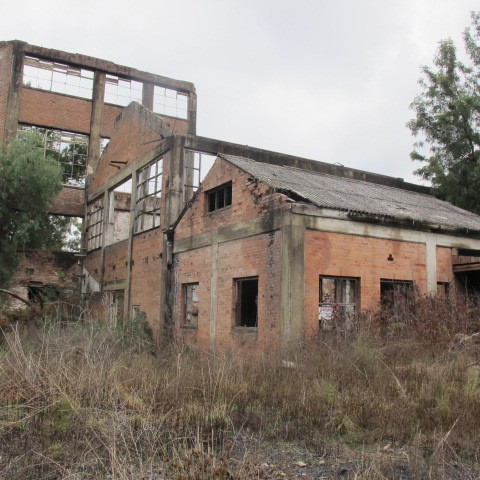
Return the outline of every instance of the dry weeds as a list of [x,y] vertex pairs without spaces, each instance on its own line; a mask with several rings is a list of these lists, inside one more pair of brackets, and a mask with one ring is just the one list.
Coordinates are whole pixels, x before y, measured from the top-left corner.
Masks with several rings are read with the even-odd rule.
[[[258,450],[259,443],[291,442],[333,463],[339,445],[378,452],[373,456],[363,455],[351,472],[351,478],[422,478],[442,478],[452,465],[479,462],[478,426],[480,422],[480,348],[473,333],[480,330],[478,309],[425,299],[414,304],[408,313],[381,318],[363,318],[359,330],[346,335],[332,332],[302,347],[295,360],[287,367],[277,359],[231,352],[217,356],[185,346],[155,352],[143,338],[103,326],[74,323],[48,326],[22,338],[15,329],[6,335],[0,356],[0,479],[239,479],[271,478]],[[392,476],[399,461],[412,476]]]

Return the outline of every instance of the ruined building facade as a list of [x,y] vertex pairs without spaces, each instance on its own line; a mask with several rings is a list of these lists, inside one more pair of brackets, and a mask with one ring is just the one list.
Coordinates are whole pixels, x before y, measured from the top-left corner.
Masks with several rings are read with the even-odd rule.
[[[43,132],[58,131],[75,142],[78,134],[88,145],[84,172],[65,177],[65,189],[52,205],[52,212],[84,216],[84,256],[81,266],[82,291],[88,300],[89,314],[113,322],[126,322],[140,314],[145,317],[158,344],[174,336],[212,349],[243,346],[287,352],[339,320],[348,328],[360,310],[377,310],[385,302],[398,302],[409,293],[448,295],[478,286],[480,247],[480,218],[429,195],[427,189],[398,179],[197,136],[195,131],[196,99],[193,85],[78,55],[35,47],[19,42],[0,43],[0,106],[3,140],[14,137],[19,128],[41,127]],[[67,87],[70,75],[87,93]],[[51,73],[51,89],[41,82]],[[62,83],[53,89],[58,70]]]

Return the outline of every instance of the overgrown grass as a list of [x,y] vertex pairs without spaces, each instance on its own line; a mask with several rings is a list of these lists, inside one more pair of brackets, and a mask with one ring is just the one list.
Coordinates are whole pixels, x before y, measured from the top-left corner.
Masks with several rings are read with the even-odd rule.
[[[390,445],[401,448],[410,463],[440,465],[452,460],[478,462],[480,455],[478,436],[480,414],[480,347],[471,334],[480,330],[478,311],[425,298],[400,316],[363,320],[363,327],[347,336],[332,332],[302,347],[294,363],[286,365],[277,359],[232,352],[217,356],[182,345],[152,354],[152,347],[134,335],[98,325],[67,324],[51,325],[23,338],[15,330],[8,334],[0,356],[0,478],[30,479],[34,478],[123,479],[142,478],[229,479],[266,478],[252,455],[237,445],[250,436],[270,442],[293,441],[328,457],[331,445]],[[357,478],[375,478],[375,464],[371,462]]]

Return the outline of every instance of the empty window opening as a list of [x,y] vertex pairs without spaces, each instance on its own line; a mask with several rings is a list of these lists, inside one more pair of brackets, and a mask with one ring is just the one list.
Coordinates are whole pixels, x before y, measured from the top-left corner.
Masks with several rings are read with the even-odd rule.
[[104,100],[105,102],[121,106],[127,106],[133,101],[141,103],[142,99],[143,84],[134,80],[126,79],[113,75],[107,74],[105,84],[105,95]]
[[235,279],[236,295],[235,313],[236,315],[236,326],[245,327],[257,327],[258,323],[258,277],[252,278]]
[[110,191],[109,192],[109,201],[108,218],[107,231],[105,240],[107,245],[113,244],[126,239],[129,235],[131,198],[132,181],[131,177]]
[[458,254],[459,256],[476,257],[480,257],[480,250],[468,249],[460,249],[462,248],[458,249]]
[[159,158],[138,171],[136,190],[135,217],[135,222],[134,229],[135,233],[147,230],[151,228],[158,227],[160,223],[162,188],[163,158]]
[[77,251],[81,250],[81,238],[83,227],[83,217],[73,217],[62,215],[55,215],[51,214],[37,225],[35,233],[39,237],[33,241],[40,245],[39,238],[45,238],[41,240],[42,248],[50,250]]
[[212,212],[226,207],[231,205],[232,201],[232,183],[230,182],[210,190],[206,192],[207,202],[207,212]]
[[448,299],[450,296],[450,289],[451,287],[450,282],[437,282],[437,296],[444,299]]
[[154,86],[154,100],[153,111],[158,114],[170,116],[184,119],[188,119],[188,95],[174,90],[158,86]]
[[326,329],[330,329],[334,327],[351,327],[356,312],[358,307],[359,289],[360,280],[358,278],[342,277],[320,276],[319,309],[319,320],[321,328]]
[[52,302],[59,299],[61,295],[61,291],[59,287],[52,285],[31,284],[27,287],[28,293],[28,299],[30,302],[40,304],[41,308],[46,303]]
[[26,56],[25,58],[23,72],[23,84],[28,87],[36,88],[48,91],[70,95],[88,99],[92,99],[94,72],[81,68],[42,59]]
[[381,304],[382,310],[391,310],[396,313],[408,309],[414,299],[415,295],[414,281],[407,280],[381,279],[380,283],[381,289]]
[[102,137],[100,141],[100,153],[102,154],[107,146],[108,146],[110,139],[105,137]]
[[194,283],[190,284],[183,284],[184,306],[184,325],[189,326],[198,326],[198,318],[199,296],[198,291],[199,287],[199,283]]
[[63,173],[63,183],[70,185],[83,186],[85,182],[89,137],[85,135],[71,132],[51,129],[28,125],[19,125],[19,135],[24,131],[33,131],[41,136],[44,154],[54,158],[62,165]]
[[88,251],[93,250],[102,246],[103,228],[103,214],[104,210],[103,205],[103,198],[100,198],[87,206],[87,218],[86,235],[87,249]]
[[124,311],[124,290],[115,290],[107,292],[107,318],[110,323],[115,324],[123,323]]
[[184,202],[188,201],[198,189],[200,184],[208,173],[215,162],[216,156],[211,154],[202,153],[197,151],[190,150],[186,150],[185,153],[184,182]]

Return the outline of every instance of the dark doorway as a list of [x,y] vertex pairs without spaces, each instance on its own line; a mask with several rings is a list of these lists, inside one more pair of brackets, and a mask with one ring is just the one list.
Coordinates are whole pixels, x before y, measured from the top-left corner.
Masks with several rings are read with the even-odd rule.
[[237,279],[236,282],[236,325],[244,327],[257,327],[258,307],[258,277],[253,278]]

